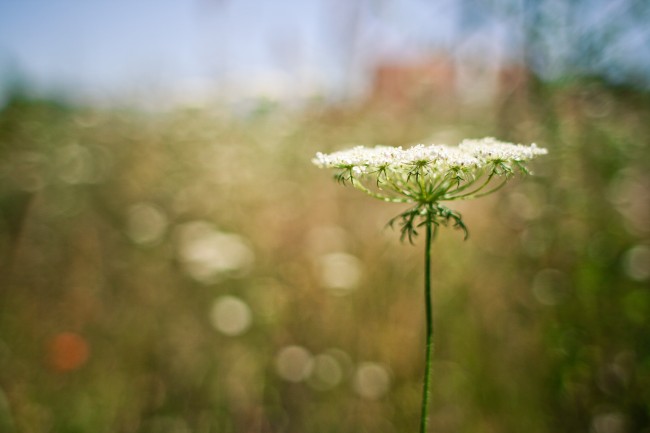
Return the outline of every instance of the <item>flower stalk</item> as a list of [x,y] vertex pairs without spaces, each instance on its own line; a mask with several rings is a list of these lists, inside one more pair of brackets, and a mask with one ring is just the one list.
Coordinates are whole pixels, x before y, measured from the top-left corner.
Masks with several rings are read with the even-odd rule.
[[433,335],[434,331],[433,318],[431,288],[431,255],[432,233],[432,220],[428,218],[425,225],[426,236],[425,237],[424,284],[426,323],[426,345],[425,366],[422,401],[420,424],[420,433],[427,433],[428,413],[432,364],[433,348]]

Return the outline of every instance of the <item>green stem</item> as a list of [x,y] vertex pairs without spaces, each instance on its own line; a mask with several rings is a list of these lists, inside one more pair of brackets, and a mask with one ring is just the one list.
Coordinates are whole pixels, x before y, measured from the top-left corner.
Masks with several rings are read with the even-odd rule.
[[430,382],[433,347],[433,330],[431,291],[431,254],[432,232],[432,216],[428,213],[426,223],[425,263],[425,285],[424,283],[425,295],[426,325],[426,348],[425,369],[423,391],[420,428],[420,433],[427,433],[429,399],[430,389]]
[[491,194],[497,191],[503,187],[507,183],[508,179],[504,177],[504,180],[496,187],[484,192],[479,193],[484,187],[471,193],[458,196],[453,196],[449,198],[450,201],[458,199],[465,200],[471,199],[478,198]]
[[350,181],[353,187],[373,197],[386,202],[403,203],[407,203],[411,202],[411,200],[400,198],[395,197],[391,197],[377,193],[369,189],[362,184],[362,182],[352,177]]
[[478,188],[471,192],[458,195],[454,195],[472,186],[475,182],[471,182],[460,187],[450,192],[447,198],[450,200],[469,197],[479,192],[488,185],[493,177],[493,174],[490,174],[486,179],[482,185]]

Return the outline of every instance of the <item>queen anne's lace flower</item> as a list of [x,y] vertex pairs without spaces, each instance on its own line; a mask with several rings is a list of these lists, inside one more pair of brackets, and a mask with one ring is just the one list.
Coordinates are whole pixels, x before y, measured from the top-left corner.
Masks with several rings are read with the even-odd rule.
[[440,225],[451,225],[464,231],[467,238],[467,229],[460,214],[444,206],[441,202],[474,198],[486,195],[501,188],[515,172],[529,173],[525,165],[531,158],[548,153],[545,149],[539,148],[534,144],[527,146],[501,142],[492,137],[475,140],[465,140],[456,147],[441,145],[419,145],[409,148],[379,146],[372,148],[360,146],[329,154],[317,153],[312,162],[318,167],[336,169],[335,179],[344,184],[349,183],[358,189],[378,199],[393,202],[411,203],[411,207],[388,222],[391,226],[397,221],[401,227],[402,241],[406,236],[411,242],[421,228],[425,231],[425,268],[424,272],[426,327],[426,354],[420,432],[427,432],[429,391],[433,349],[433,330],[431,292],[431,244]]
[[468,187],[484,178],[485,184],[480,187],[481,192],[495,176],[509,178],[516,170],[527,173],[524,163],[536,156],[546,154],[547,150],[533,144],[529,146],[500,142],[493,138],[485,138],[477,140],[464,140],[457,148],[444,145],[419,145],[409,148],[378,146],[371,148],[360,146],[329,154],[317,153],[312,163],[322,168],[338,168],[337,179],[343,182],[349,182],[374,196],[390,201],[427,203],[471,198],[475,194],[467,194]]
[[[515,172],[529,173],[525,164],[535,156],[547,154],[547,150],[533,144],[529,146],[507,143],[489,137],[481,139],[464,140],[456,148],[445,145],[417,145],[410,148],[379,146],[370,148],[361,146],[328,154],[318,152],[312,162],[319,167],[337,169],[335,177],[339,182],[348,183],[374,197],[385,201],[411,203],[415,204],[410,223],[418,216],[427,215],[437,221],[442,217],[443,222],[453,219],[457,225],[464,229],[460,215],[440,205],[440,202],[474,198],[486,195],[501,188]],[[409,235],[416,233],[409,227]]]

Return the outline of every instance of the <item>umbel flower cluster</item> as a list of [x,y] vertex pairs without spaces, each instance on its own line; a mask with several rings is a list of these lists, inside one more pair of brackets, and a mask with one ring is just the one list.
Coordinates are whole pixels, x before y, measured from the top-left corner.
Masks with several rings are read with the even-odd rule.
[[460,214],[440,204],[442,202],[475,198],[487,195],[501,188],[515,173],[530,174],[525,164],[535,156],[547,154],[547,150],[533,144],[529,146],[502,142],[489,137],[481,139],[470,139],[462,141],[457,147],[442,145],[417,145],[410,148],[379,146],[370,148],[361,146],[329,154],[317,153],[312,163],[322,168],[336,169],[335,179],[344,184],[349,184],[373,197],[389,202],[412,203],[412,207],[389,222],[391,226],[398,220],[401,226],[402,238],[408,237],[410,241],[417,235],[417,228],[428,220],[437,228],[441,223],[445,225],[451,223],[464,231],[467,237],[467,231]]

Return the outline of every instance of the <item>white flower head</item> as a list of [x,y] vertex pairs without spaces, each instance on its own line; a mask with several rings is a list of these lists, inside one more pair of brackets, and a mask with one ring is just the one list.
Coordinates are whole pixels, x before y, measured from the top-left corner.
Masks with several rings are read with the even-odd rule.
[[490,137],[465,140],[455,147],[439,144],[424,145],[419,144],[409,148],[383,146],[369,147],[359,146],[328,154],[318,152],[312,162],[320,168],[331,168],[337,171],[335,177],[341,183],[348,183],[374,197],[385,201],[415,203],[409,225],[419,215],[434,212],[447,221],[451,218],[464,229],[459,215],[439,204],[440,202],[474,198],[486,195],[501,188],[515,172],[529,174],[525,164],[535,157],[546,154],[547,150],[533,144],[529,146],[502,142]]
[[535,143],[528,146],[501,142],[491,137],[480,139],[471,139],[465,140],[459,144],[459,148],[479,159],[484,163],[488,163],[496,161],[501,161],[522,162],[527,161],[539,155],[543,155],[547,154],[547,150],[543,148],[538,148]]
[[[425,145],[419,144],[409,148],[382,146],[371,147],[357,146],[350,149],[327,154],[318,152],[312,162],[319,167],[338,169],[337,179],[344,182],[348,181],[374,196],[390,201],[423,202],[436,202],[470,198],[473,194],[467,194],[468,185],[486,177],[493,178],[503,176],[508,177],[518,170],[527,174],[525,163],[537,156],[546,154],[547,150],[533,144],[529,146],[507,143],[490,138],[465,140],[455,147],[439,144]],[[374,179],[375,188],[370,190],[367,184],[370,179]]]

